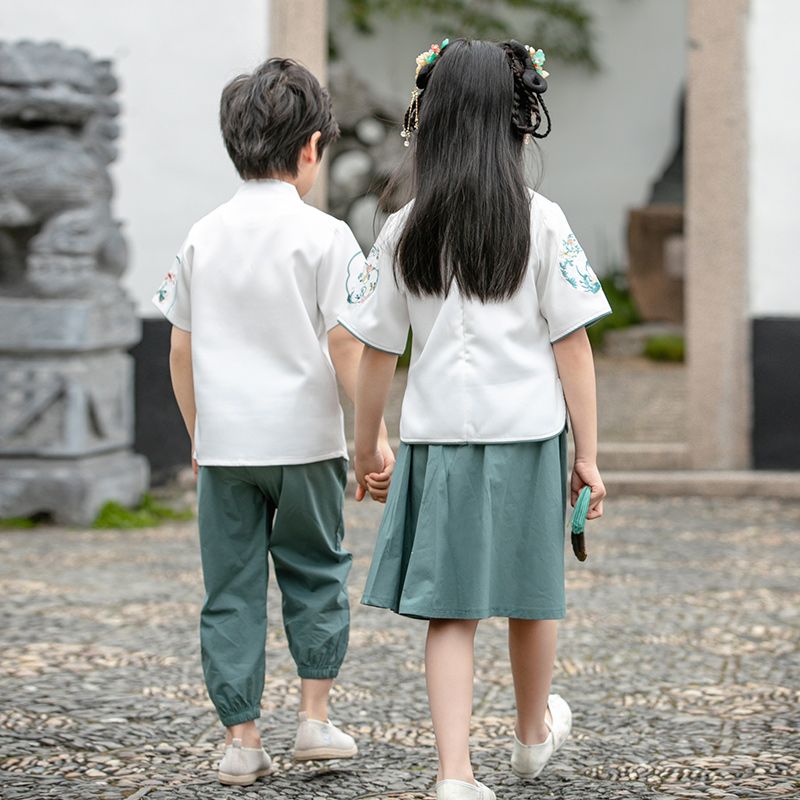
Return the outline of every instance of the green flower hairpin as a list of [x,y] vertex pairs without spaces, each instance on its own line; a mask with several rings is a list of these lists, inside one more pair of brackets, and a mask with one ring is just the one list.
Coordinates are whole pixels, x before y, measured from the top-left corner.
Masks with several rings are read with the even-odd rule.
[[531,61],[536,72],[544,78],[549,77],[549,73],[543,69],[546,58],[545,53],[540,49],[536,49],[529,45],[525,45],[529,53]]
[[441,55],[444,50],[449,44],[449,38],[445,38],[440,44],[432,44],[429,50],[419,54],[416,59],[416,75],[419,75],[419,73],[425,65],[434,63]]

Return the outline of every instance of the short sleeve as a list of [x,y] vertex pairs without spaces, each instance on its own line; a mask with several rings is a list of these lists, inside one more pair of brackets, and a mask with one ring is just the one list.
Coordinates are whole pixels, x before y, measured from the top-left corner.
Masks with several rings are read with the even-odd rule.
[[361,248],[347,224],[339,221],[329,246],[321,261],[317,274],[317,304],[324,320],[326,332],[338,325],[338,318],[347,305],[345,288],[348,274],[352,271],[356,272],[363,270],[365,261]]
[[393,267],[393,235],[389,233],[395,228],[391,216],[370,251],[365,263],[359,266],[352,264],[347,277],[346,308],[339,318],[339,323],[368,346],[396,355],[402,355],[405,350],[410,324],[406,297],[396,283]]
[[570,227],[564,214],[558,205],[546,201],[535,226],[538,260],[536,275],[536,284],[541,314],[547,322],[550,341],[555,342],[611,313],[611,309],[598,279],[589,263],[586,255]]
[[190,288],[193,253],[194,249],[187,238],[177,255],[171,270],[167,272],[158,290],[151,300],[155,306],[173,325],[187,332],[191,332],[191,309]]

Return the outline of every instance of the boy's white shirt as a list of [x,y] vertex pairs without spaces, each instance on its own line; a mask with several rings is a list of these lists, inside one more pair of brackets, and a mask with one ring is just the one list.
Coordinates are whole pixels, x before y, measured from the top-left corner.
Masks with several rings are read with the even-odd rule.
[[400,439],[408,443],[495,443],[544,440],[560,433],[566,424],[566,405],[551,344],[612,312],[597,279],[559,206],[531,190],[531,246],[527,273],[519,291],[510,300],[485,304],[462,297],[455,283],[445,298],[408,294],[393,272],[393,252],[411,204],[389,217],[367,259],[366,271],[348,276],[348,306],[338,321],[369,346],[398,355],[404,353],[409,327],[414,331],[411,360],[401,416]]
[[231,199],[194,224],[153,302],[172,324],[191,333],[196,409],[195,451],[198,464],[240,466],[308,463],[348,455],[336,377],[328,349],[327,334],[347,305],[345,286],[348,271],[364,270],[364,256],[348,225],[304,203],[292,184],[277,180],[246,181]]

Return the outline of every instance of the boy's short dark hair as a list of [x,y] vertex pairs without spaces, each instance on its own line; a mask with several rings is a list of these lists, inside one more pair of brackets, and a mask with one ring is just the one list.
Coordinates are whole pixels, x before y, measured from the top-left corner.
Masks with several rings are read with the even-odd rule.
[[327,145],[339,137],[339,128],[333,114],[330,96],[310,71],[290,58],[271,58],[251,73],[234,78],[223,90],[220,105],[220,124],[225,146],[240,176],[244,179],[261,179],[281,175],[296,177],[300,152],[317,130],[321,133],[317,148],[320,158]]

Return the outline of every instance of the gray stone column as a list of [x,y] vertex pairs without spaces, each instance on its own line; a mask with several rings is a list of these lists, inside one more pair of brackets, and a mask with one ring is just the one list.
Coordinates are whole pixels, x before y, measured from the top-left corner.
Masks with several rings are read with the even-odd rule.
[[[327,0],[270,0],[269,36],[270,40],[269,57],[285,56],[293,58],[304,65],[315,74],[324,86],[327,82],[327,61],[328,43],[327,20]],[[327,209],[327,159],[325,159],[317,181],[305,200],[318,208]]]
[[691,463],[695,468],[738,469],[750,467],[751,404],[748,305],[747,234],[748,158],[746,88],[746,35],[748,0],[689,0],[689,69],[687,122],[687,184],[686,233],[687,245],[686,312],[689,410],[688,433]]

